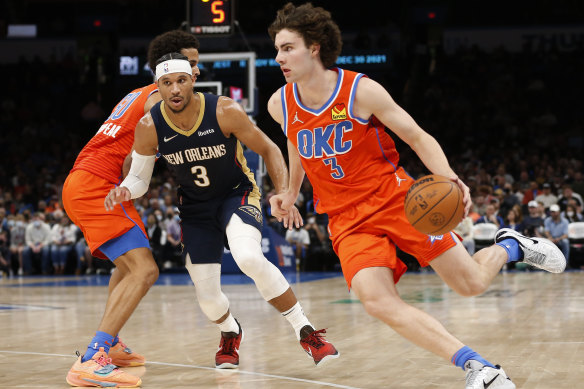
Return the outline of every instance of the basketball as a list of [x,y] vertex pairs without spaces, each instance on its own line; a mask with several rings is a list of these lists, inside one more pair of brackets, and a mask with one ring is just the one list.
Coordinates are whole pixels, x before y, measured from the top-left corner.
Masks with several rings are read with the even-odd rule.
[[464,210],[462,192],[457,184],[446,177],[438,175],[427,175],[415,181],[406,194],[404,206],[406,217],[415,229],[422,233],[435,236],[444,234],[452,230],[461,222]]

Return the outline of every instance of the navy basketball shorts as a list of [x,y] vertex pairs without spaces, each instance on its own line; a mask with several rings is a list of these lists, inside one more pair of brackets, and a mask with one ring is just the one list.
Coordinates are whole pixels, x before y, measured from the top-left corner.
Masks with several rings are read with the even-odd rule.
[[221,263],[224,247],[229,249],[225,230],[233,214],[237,214],[245,223],[253,226],[262,232],[263,220],[260,203],[259,192],[238,190],[231,193],[228,197],[201,202],[195,204],[179,206],[181,218],[182,238],[185,250],[189,255],[193,264],[202,263]]

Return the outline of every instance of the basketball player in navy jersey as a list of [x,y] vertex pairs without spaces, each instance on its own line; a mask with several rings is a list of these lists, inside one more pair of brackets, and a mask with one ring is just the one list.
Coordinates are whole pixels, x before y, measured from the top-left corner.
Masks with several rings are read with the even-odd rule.
[[[123,201],[140,197],[147,191],[152,174],[156,153],[160,154],[176,177],[184,245],[187,253],[186,266],[195,285],[200,306],[209,319],[218,324],[222,336],[216,359],[216,368],[237,368],[239,363],[238,349],[243,336],[242,328],[229,311],[229,302],[220,287],[221,258],[226,242],[239,268],[254,281],[262,297],[282,313],[293,327],[301,345],[317,365],[338,356],[338,351],[324,337],[325,330],[316,331],[305,315],[290,286],[277,267],[263,256],[261,245],[262,214],[260,204],[260,193],[243,155],[242,143],[263,157],[269,174],[279,194],[287,191],[288,171],[280,149],[257,127],[250,121],[242,107],[232,99],[204,93],[195,93],[192,88],[196,78],[192,73],[187,57],[179,53],[170,53],[158,59],[156,69],[156,80],[163,101],[155,105],[140,121],[136,129],[130,171],[120,186],[112,190],[105,199],[105,208],[110,210]],[[284,225],[300,225],[302,221],[297,208],[292,208]]]

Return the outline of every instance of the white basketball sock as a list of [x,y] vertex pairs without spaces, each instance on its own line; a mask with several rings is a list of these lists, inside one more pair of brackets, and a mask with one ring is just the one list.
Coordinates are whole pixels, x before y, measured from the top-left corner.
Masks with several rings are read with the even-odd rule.
[[281,313],[289,322],[293,327],[298,340],[300,340],[300,331],[303,327],[307,325],[312,326],[308,319],[304,313],[302,307],[298,301],[293,307],[288,310]]
[[219,329],[223,332],[234,332],[235,334],[239,334],[239,327],[236,321],[230,312],[229,315],[223,322],[218,324]]

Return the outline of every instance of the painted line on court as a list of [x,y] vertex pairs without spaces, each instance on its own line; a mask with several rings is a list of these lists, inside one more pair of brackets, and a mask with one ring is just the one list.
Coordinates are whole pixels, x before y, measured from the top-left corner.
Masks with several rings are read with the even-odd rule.
[[[289,381],[293,381],[330,387],[348,389],[361,389],[357,387],[348,386],[325,382],[278,375],[268,374],[237,369],[233,371],[242,374],[253,375],[270,378],[275,378]],[[212,367],[192,365],[158,362],[152,362],[148,361],[147,364],[175,367],[180,367],[213,371],[217,371],[218,369]],[[50,356],[72,358],[77,356],[59,354],[32,352],[24,352],[18,351],[0,350],[0,353],[27,355]]]
[[584,344],[584,341],[542,341],[540,342],[531,342],[531,344]]

